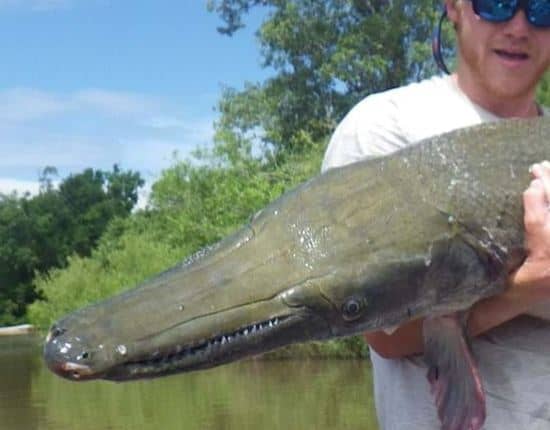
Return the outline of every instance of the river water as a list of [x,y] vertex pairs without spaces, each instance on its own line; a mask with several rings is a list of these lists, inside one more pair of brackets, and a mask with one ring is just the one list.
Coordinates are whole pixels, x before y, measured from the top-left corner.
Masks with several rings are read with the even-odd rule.
[[289,360],[277,361],[251,360],[232,364],[207,371],[184,374],[159,379],[118,384],[104,381],[77,383],[62,380],[45,368],[40,357],[39,341],[34,337],[0,337],[0,430],[7,430],[279,430],[377,430],[372,400],[372,382],[370,368],[366,361],[318,360]]

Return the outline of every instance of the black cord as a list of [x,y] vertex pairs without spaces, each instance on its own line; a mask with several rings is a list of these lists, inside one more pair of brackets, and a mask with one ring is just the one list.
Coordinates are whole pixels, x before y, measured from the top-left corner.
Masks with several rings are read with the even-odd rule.
[[447,16],[447,12],[445,6],[440,18],[437,26],[435,27],[432,38],[432,51],[434,59],[439,69],[445,73],[445,74],[449,75],[450,73],[444,61],[443,56],[441,50],[441,34],[442,24],[444,20]]

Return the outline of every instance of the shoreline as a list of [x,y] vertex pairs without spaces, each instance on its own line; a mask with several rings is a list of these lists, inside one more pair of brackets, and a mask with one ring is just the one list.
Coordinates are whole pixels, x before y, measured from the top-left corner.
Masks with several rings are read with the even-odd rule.
[[33,325],[29,324],[24,324],[20,325],[4,327],[0,327],[0,337],[5,336],[13,336],[30,334],[34,332],[35,330]]

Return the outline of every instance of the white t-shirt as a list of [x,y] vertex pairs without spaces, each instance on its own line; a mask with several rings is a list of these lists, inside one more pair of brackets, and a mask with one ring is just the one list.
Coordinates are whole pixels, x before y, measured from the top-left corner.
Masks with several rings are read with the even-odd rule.
[[[500,120],[497,116],[472,103],[456,85],[451,77],[437,77],[367,97],[352,109],[335,130],[325,154],[322,170],[347,164],[367,158],[385,155],[405,146],[435,135],[484,122]],[[472,345],[481,373],[487,398],[487,417],[484,430],[550,430],[550,322],[529,316],[522,316],[506,323],[474,339]],[[420,356],[398,359],[383,359],[371,349],[374,378],[374,392],[379,423],[382,430],[437,430],[441,427],[426,377],[427,369]]]
[[370,157],[383,156],[408,145],[433,136],[461,128],[486,122],[500,120],[497,116],[472,103],[455,84],[451,77],[434,76],[430,79],[381,93],[370,95],[354,107],[339,124],[332,137],[323,160],[322,170],[352,163]]

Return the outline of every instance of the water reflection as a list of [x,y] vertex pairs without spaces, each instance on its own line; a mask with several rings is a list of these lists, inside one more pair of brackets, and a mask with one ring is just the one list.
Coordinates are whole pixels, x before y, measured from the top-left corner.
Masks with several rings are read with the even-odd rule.
[[121,384],[102,382],[73,383],[56,377],[43,367],[37,349],[20,341],[0,339],[0,428],[12,430],[131,430],[183,429],[187,430],[280,429],[288,430],[321,429],[358,429],[375,430],[376,426],[370,393],[372,384],[370,370],[365,362],[343,361],[249,361],[225,366],[208,371],[179,375],[162,379]]
[[41,405],[37,403],[33,405],[32,400],[33,377],[37,374],[40,365],[38,352],[38,343],[27,337],[14,337],[0,338],[0,429],[37,429],[41,412]]

